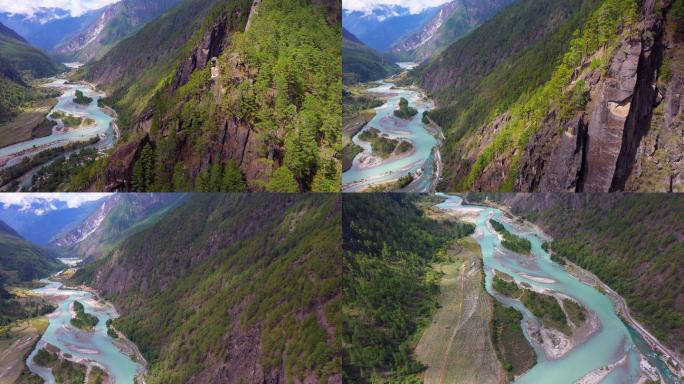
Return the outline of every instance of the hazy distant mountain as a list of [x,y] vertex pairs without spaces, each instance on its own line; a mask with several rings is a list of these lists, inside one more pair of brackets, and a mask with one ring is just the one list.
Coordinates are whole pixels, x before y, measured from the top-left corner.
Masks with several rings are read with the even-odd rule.
[[410,35],[418,30],[438,13],[441,7],[428,8],[416,14],[411,14],[409,8],[396,5],[382,5],[377,7],[371,13],[359,11],[343,10],[343,27],[349,31],[370,47],[380,51],[387,51],[404,37]]
[[63,65],[56,62],[39,49],[29,43],[15,31],[7,27],[0,23],[0,59],[12,66],[12,68],[18,72],[29,72],[34,77],[45,77],[53,75],[63,70]]
[[23,281],[29,281],[36,278],[43,277],[50,273],[55,271],[62,265],[56,258],[57,254],[52,251],[34,244],[21,237],[18,233],[0,219],[0,274],[5,282],[13,283]]
[[388,76],[393,73],[398,72],[400,68],[382,54],[368,47],[350,32],[343,28],[343,43],[342,41],[343,55],[342,65],[343,71],[343,78],[345,83],[350,83],[363,82],[381,79]]
[[45,8],[31,15],[17,14],[13,14],[5,12],[0,12],[0,22],[6,25],[15,31],[33,45],[48,51],[52,50],[58,45],[77,35],[101,16],[104,11],[104,9],[91,11],[77,17],[72,17],[67,10],[56,8]]
[[453,0],[440,7],[439,12],[416,32],[407,36],[392,47],[392,52],[407,55],[412,61],[421,62],[435,56],[445,48],[477,27],[485,21],[516,0]]
[[99,208],[93,212],[76,226],[53,240],[51,244],[61,248],[70,249],[69,254],[85,259],[91,256],[97,258],[105,256],[108,250],[123,239],[152,225],[167,212],[185,199],[185,194],[166,194],[128,193],[112,195],[100,204]]
[[24,238],[37,244],[46,245],[55,237],[73,228],[80,223],[102,205],[102,200],[84,203],[76,208],[69,208],[67,204],[62,201],[43,199],[36,199],[29,205],[14,205],[4,206],[0,203],[0,219],[18,232]]
[[182,0],[124,0],[106,7],[100,16],[74,36],[56,47],[55,51],[71,60],[86,62],[100,58],[121,40],[132,35],[144,26],[147,22],[156,18],[180,2]]

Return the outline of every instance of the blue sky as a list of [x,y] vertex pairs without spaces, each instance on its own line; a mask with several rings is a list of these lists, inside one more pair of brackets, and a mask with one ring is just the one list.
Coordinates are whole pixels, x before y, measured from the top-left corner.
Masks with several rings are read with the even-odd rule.
[[0,0],[0,11],[14,13],[32,15],[38,8],[60,8],[70,11],[72,16],[78,16],[90,10],[97,9],[109,4],[121,1],[119,0]]
[[417,13],[426,8],[437,6],[448,2],[451,0],[372,0],[342,0],[343,4],[343,8],[348,10],[369,12],[381,5],[398,5],[410,9],[411,13]]

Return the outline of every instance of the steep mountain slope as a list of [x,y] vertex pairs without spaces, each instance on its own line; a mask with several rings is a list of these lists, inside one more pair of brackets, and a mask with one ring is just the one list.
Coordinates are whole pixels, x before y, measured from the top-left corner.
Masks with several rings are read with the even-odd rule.
[[54,309],[43,301],[16,297],[8,291],[7,287],[30,282],[35,279],[45,277],[49,274],[55,272],[64,266],[56,257],[55,253],[25,240],[13,229],[8,225],[0,220],[0,326],[5,326],[18,319],[23,319],[46,313]]
[[0,124],[9,121],[21,112],[23,107],[31,102],[45,97],[44,93],[28,86],[27,82],[30,78],[51,76],[65,69],[63,65],[57,63],[37,48],[32,46],[14,31],[0,23],[0,90]]
[[0,221],[0,274],[4,282],[9,284],[30,281],[36,278],[48,276],[48,274],[56,271],[62,264],[56,258],[57,254],[45,248],[40,247],[24,239],[15,231],[4,222]]
[[419,31],[405,37],[391,47],[391,51],[417,62],[422,62],[436,55],[451,44],[471,31],[488,19],[516,0],[454,0],[441,6],[438,13],[430,20],[421,27]]
[[[300,190],[333,191],[340,189],[341,61],[339,2],[333,0],[304,2],[286,2],[267,0],[252,4],[247,0],[215,1],[213,6],[194,4],[198,0],[186,0],[179,6],[148,25],[135,35],[119,44],[102,59],[87,69],[86,76],[107,88],[113,95],[104,102],[112,104],[120,112],[123,140],[104,166],[97,164],[105,172],[91,173],[104,182],[106,190],[161,191],[175,190],[220,191],[263,190],[290,192]],[[195,26],[193,38],[186,35],[194,29],[183,26],[183,22]]]
[[370,47],[381,52],[386,52],[403,37],[411,34],[419,29],[439,12],[440,7],[427,8],[413,14],[409,8],[399,5],[381,5],[379,4],[370,11],[358,11],[344,10],[342,14],[343,22],[343,26]]
[[186,198],[181,194],[131,194],[115,194],[102,203],[100,207],[73,229],[53,241],[52,245],[64,249],[69,256],[96,260],[107,255],[111,249],[120,242],[133,234],[143,230],[154,224],[166,213]]
[[57,63],[37,48],[31,45],[14,31],[0,23],[0,58],[7,62],[11,67],[17,71],[26,73],[35,78],[51,76],[63,70],[63,66]]
[[365,82],[385,78],[391,74],[399,71],[399,67],[391,62],[381,54],[365,45],[350,32],[343,28],[342,33],[342,63],[343,79],[345,83]]
[[12,29],[32,44],[46,51],[51,51],[59,44],[76,35],[101,16],[103,9],[90,11],[78,16],[71,16],[69,11],[57,8],[43,8],[34,12],[30,15],[27,14],[0,12],[0,22]]
[[[526,0],[513,5],[414,73],[420,82],[433,93],[439,108],[429,114],[448,131],[445,148],[448,173],[445,188],[453,190],[587,191],[632,190],[677,190],[682,188],[684,165],[679,159],[682,143],[676,132],[681,131],[677,118],[679,111],[671,102],[677,97],[677,65],[661,67],[666,44],[673,48],[669,53],[676,64],[679,18],[674,10],[680,2],[667,2],[622,0],[545,2]],[[518,43],[494,32],[509,29],[501,27],[521,17],[528,22],[513,24],[513,37],[529,36]],[[482,54],[468,55],[478,38],[477,48]],[[669,102],[660,103],[669,91]],[[505,47],[496,51],[487,47]]]
[[105,8],[100,17],[74,37],[56,47],[55,51],[68,59],[85,63],[100,58],[119,42],[127,37],[132,35],[149,21],[159,16],[171,8],[179,4],[181,0],[123,0]]
[[113,323],[136,343],[150,363],[150,383],[230,383],[249,382],[272,383],[341,383],[339,348],[336,336],[341,268],[340,200],[337,195],[245,194],[196,194],[151,227],[127,239],[106,258],[78,272],[74,279],[92,284],[117,305],[122,316]]
[[417,375],[424,369],[413,353],[417,336],[430,318],[437,303],[439,273],[432,269],[431,264],[443,258],[449,243],[469,234],[474,230],[474,225],[447,221],[441,222],[426,216],[417,204],[431,198],[414,194],[396,194],[373,193],[369,194],[344,194],[342,227],[344,247],[344,273],[342,283],[342,315],[344,340],[343,379],[349,383],[375,383],[380,376],[386,382],[398,383],[421,382]]
[[[555,239],[549,247],[560,258],[565,258],[593,272],[626,299],[632,312],[649,330],[674,351],[684,355],[684,238],[684,224],[681,219],[684,208],[684,196],[660,194],[501,194],[488,196],[512,207],[514,213],[522,215],[537,224]],[[472,200],[483,196],[468,196]]]

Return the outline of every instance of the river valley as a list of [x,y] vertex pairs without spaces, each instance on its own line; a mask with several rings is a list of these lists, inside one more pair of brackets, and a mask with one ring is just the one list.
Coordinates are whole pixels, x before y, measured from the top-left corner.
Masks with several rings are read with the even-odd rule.
[[[439,150],[441,139],[441,133],[437,127],[427,127],[422,121],[423,112],[433,108],[434,104],[417,89],[399,87],[389,80],[379,82],[379,86],[367,90],[367,92],[387,97],[386,103],[377,108],[375,117],[360,131],[352,138],[352,142],[364,150],[356,156],[350,169],[342,174],[343,192],[359,192],[377,186],[389,184],[410,173],[413,175],[413,182],[401,190],[407,192],[434,192],[438,180],[441,173],[441,160]],[[373,155],[371,144],[359,138],[368,129],[378,129],[380,135],[390,139],[408,141],[413,145],[412,150],[400,155],[395,154],[385,159]],[[405,98],[410,106],[419,112],[408,120],[395,117],[394,113],[401,98]],[[399,63],[402,68],[407,70],[416,65],[411,63]]]
[[[42,87],[59,89],[62,93],[56,104],[50,111],[47,118],[55,123],[51,133],[47,136],[35,138],[0,148],[0,170],[16,165],[26,158],[30,158],[46,150],[65,146],[74,143],[83,143],[95,138],[100,138],[95,145],[99,152],[103,152],[108,149],[113,147],[118,137],[118,131],[114,112],[98,107],[98,100],[106,95],[96,90],[91,84],[83,83],[72,83],[64,78],[55,77],[47,80]],[[62,119],[50,116],[55,112],[62,112],[82,119],[84,123],[78,127],[66,127]],[[42,164],[27,173],[19,180],[22,187],[30,186],[30,176],[46,164]],[[85,97],[89,97],[93,100],[85,106],[74,102],[76,91],[81,91]],[[62,155],[68,157],[70,151]],[[87,118],[90,124],[85,124]]]
[[[658,380],[666,384],[677,384],[682,382],[653,348],[650,336],[623,322],[617,314],[616,304],[608,296],[569,273],[561,266],[551,260],[549,254],[542,249],[542,243],[550,238],[535,226],[509,218],[499,209],[488,207],[463,205],[461,197],[441,195],[447,199],[436,208],[454,212],[467,221],[473,222],[476,226],[474,237],[481,247],[485,273],[486,290],[504,305],[514,307],[523,315],[522,328],[525,336],[533,347],[537,356],[537,364],[524,374],[516,378],[515,383],[600,383],[609,384],[640,383],[646,380]],[[493,278],[496,271],[505,273],[519,283],[526,284],[536,291],[573,299],[589,311],[589,330],[573,345],[572,341],[563,348],[537,342],[539,335],[533,336],[531,330],[538,330],[542,323],[520,301],[501,295],[493,289]],[[504,224],[507,230],[530,241],[532,246],[532,256],[523,256],[503,248],[498,234],[488,222],[492,218]],[[617,307],[625,305],[618,302]],[[611,292],[613,297],[618,295]]]
[[[31,371],[44,379],[46,383],[56,383],[51,370],[36,364],[33,359],[37,352],[48,344],[57,347],[65,354],[71,355],[70,360],[89,366],[97,366],[106,371],[113,383],[134,383],[139,372],[142,372],[142,365],[128,355],[137,353],[136,348],[130,342],[114,339],[107,334],[107,320],[117,317],[116,311],[112,305],[97,299],[93,293],[87,291],[75,289],[62,289],[62,283],[48,280],[42,280],[48,285],[34,290],[33,292],[48,299],[58,305],[57,309],[48,315],[49,323],[48,327],[27,359],[26,364]],[[99,321],[92,331],[84,331],[73,326],[70,322],[73,316],[71,308],[75,300],[83,304],[86,313],[94,314]]]

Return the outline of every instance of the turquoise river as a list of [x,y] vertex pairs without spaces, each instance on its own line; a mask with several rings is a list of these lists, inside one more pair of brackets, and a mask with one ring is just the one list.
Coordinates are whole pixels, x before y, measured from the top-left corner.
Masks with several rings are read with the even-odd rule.
[[[549,254],[542,249],[542,243],[550,238],[533,225],[508,218],[501,210],[490,207],[463,205],[460,197],[439,194],[447,199],[438,208],[466,215],[477,225],[474,237],[481,247],[486,276],[486,290],[505,305],[512,306],[523,314],[522,326],[526,337],[535,348],[538,362],[532,369],[516,379],[515,383],[525,384],[532,383],[588,383],[619,384],[636,383],[649,377],[662,379],[663,384],[682,383],[648,344],[634,329],[627,325],[618,317],[613,301],[593,287],[582,282],[569,273],[561,266],[551,260]],[[516,281],[529,284],[536,290],[542,290],[573,298],[596,316],[600,324],[587,340],[554,359],[548,358],[539,344],[532,341],[527,324],[539,324],[539,320],[519,301],[498,294],[492,287],[494,271],[500,271],[513,277]],[[498,235],[488,223],[490,217],[504,223],[508,230],[531,241],[533,256],[522,256],[503,249]]]
[[[36,347],[28,357],[26,363],[30,370],[44,379],[46,383],[53,384],[55,380],[50,369],[36,365],[33,361],[35,354],[48,343],[71,355],[73,359],[87,365],[96,365],[104,368],[114,383],[120,383],[124,384],[133,383],[141,365],[134,361],[126,354],[122,352],[111,337],[107,335],[106,321],[117,316],[114,308],[110,305],[98,301],[92,293],[86,291],[71,289],[61,289],[61,283],[45,280],[46,286],[33,290],[38,294],[44,297],[59,298],[58,308],[48,316],[49,320],[49,326],[38,342]],[[84,331],[72,326],[70,322],[72,315],[70,311],[70,306],[76,300],[83,304],[86,313],[90,313],[98,317],[99,321],[92,331]]]
[[[49,88],[58,88],[62,94],[48,116],[58,110],[78,117],[92,119],[95,123],[86,127],[74,128],[65,128],[61,120],[48,118],[56,123],[50,135],[43,137],[37,138],[0,148],[0,169],[15,165],[27,157],[31,157],[47,149],[59,147],[76,142],[84,142],[96,137],[101,139],[96,145],[99,151],[103,151],[114,146],[118,134],[114,117],[107,113],[103,109],[98,107],[98,100],[106,95],[94,89],[91,85],[83,83],[68,83],[66,79],[52,78],[43,86]],[[76,90],[82,91],[84,95],[94,100],[88,105],[79,105],[73,101]]]
[[[354,160],[351,168],[342,174],[343,192],[357,192],[365,190],[371,187],[393,182],[410,173],[414,174],[414,181],[403,191],[410,192],[434,192],[440,173],[441,162],[439,150],[441,132],[430,132],[422,121],[423,112],[433,108],[433,103],[420,92],[412,89],[397,87],[392,82],[380,81],[377,87],[368,89],[369,93],[377,94],[388,98],[385,104],[377,108],[375,117],[351,139],[355,144],[363,148],[363,152],[358,154]],[[371,127],[380,131],[383,136],[393,139],[408,141],[413,145],[414,150],[404,155],[390,157],[384,160],[372,155],[372,151],[370,143],[361,140],[359,136]],[[407,98],[410,107],[416,108],[419,113],[409,120],[397,118],[393,113],[397,109],[400,98]],[[409,63],[398,63],[405,69],[411,68],[415,64]]]

